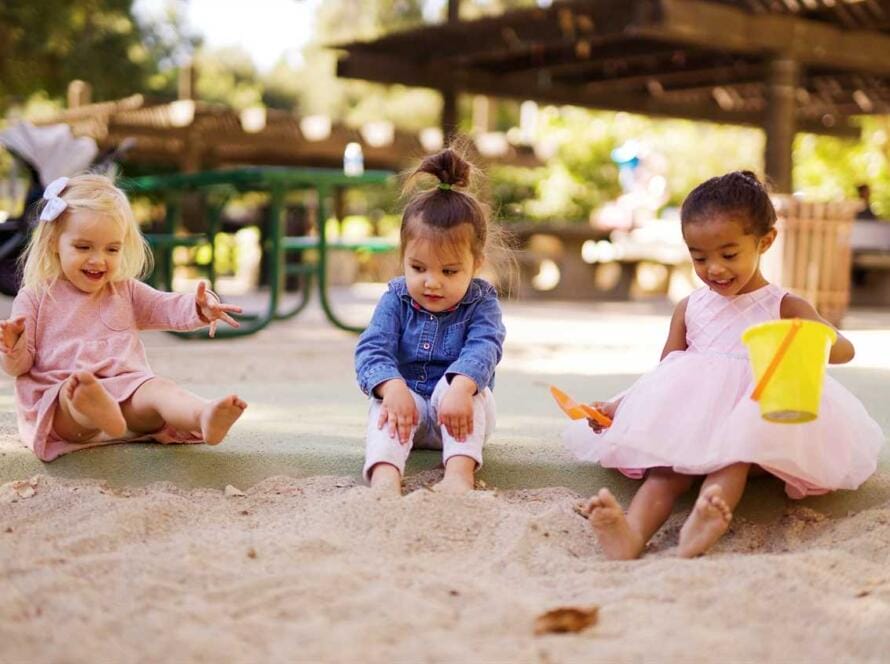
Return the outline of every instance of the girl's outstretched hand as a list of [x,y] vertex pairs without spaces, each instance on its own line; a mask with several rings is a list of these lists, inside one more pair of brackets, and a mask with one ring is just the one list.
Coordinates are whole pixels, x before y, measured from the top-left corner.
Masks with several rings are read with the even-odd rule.
[[206,321],[209,322],[209,336],[214,338],[218,320],[222,320],[232,327],[236,328],[241,327],[239,323],[229,315],[229,312],[234,313],[241,313],[242,309],[236,305],[227,304],[223,304],[212,292],[208,294],[206,283],[202,281],[198,283],[196,298],[196,303],[199,315]]
[[7,353],[12,351],[25,329],[25,318],[24,316],[12,319],[0,321],[0,352]]
[[[597,401],[590,404],[592,406],[600,412],[613,420],[618,405],[618,401],[608,402],[601,402]],[[601,433],[606,427],[595,420],[588,418],[588,424],[595,433]]]

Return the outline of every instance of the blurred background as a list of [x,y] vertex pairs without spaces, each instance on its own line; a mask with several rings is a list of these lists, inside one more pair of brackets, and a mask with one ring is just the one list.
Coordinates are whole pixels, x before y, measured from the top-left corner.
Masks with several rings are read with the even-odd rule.
[[[33,183],[73,154],[78,137],[95,141],[71,166],[108,168],[128,179],[258,167],[334,169],[355,176],[368,171],[401,172],[457,135],[486,176],[479,186],[497,219],[510,231],[522,274],[511,296],[569,299],[680,298],[696,285],[678,229],[677,208],[691,188],[704,179],[734,169],[747,169],[769,178],[777,193],[819,205],[848,201],[849,207],[788,212],[789,230],[801,216],[845,223],[825,232],[824,256],[805,259],[819,269],[843,255],[842,277],[786,284],[819,300],[819,290],[867,307],[889,305],[890,225],[876,221],[890,216],[890,69],[872,55],[890,43],[890,18],[883,3],[872,0],[633,2],[513,0],[158,0],[7,0],[0,11],[0,123],[8,150],[0,150],[0,221],[20,221],[37,194]],[[170,287],[208,273],[233,295],[268,286],[269,187],[237,188],[214,205],[213,192],[191,182],[172,216],[169,180],[133,189],[133,204],[159,252],[169,251]],[[396,238],[400,208],[398,182],[383,185],[290,190],[279,210],[283,237],[318,236],[341,241],[323,260],[330,285],[381,282],[398,273],[398,258],[366,238]],[[773,267],[778,280],[790,278],[798,240]],[[798,35],[790,43],[758,41],[757,26]],[[729,40],[720,20],[749,21],[751,25]],[[161,236],[203,233],[202,242],[166,242]],[[283,261],[317,261],[309,245]],[[861,54],[849,54],[843,38],[863,45]],[[36,131],[64,125],[67,136]],[[849,241],[854,217],[876,224],[857,224]],[[285,289],[300,290],[296,275]],[[780,102],[783,85],[793,100]]]

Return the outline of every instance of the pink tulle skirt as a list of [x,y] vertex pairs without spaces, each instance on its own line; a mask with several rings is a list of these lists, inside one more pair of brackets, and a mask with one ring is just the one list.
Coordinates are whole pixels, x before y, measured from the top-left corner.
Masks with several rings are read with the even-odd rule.
[[832,377],[826,376],[818,419],[804,424],[778,424],[761,419],[758,404],[749,398],[754,385],[747,357],[713,352],[676,351],[664,359],[657,367],[640,378],[626,391],[610,428],[598,434],[593,432],[584,420],[573,422],[564,433],[565,444],[579,459],[597,462],[605,467],[616,468],[629,477],[641,478],[650,467],[669,467],[682,474],[704,475],[737,462],[756,464],[785,481],[787,494],[794,499],[839,489],[855,489],[875,471],[884,436],[880,426],[869,416],[861,402]]

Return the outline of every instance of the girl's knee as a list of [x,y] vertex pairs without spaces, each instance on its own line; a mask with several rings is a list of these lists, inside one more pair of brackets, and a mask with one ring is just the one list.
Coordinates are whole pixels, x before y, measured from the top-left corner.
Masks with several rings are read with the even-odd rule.
[[154,376],[143,384],[143,386],[148,386],[152,389],[169,390],[178,387],[176,383],[172,380],[164,377]]

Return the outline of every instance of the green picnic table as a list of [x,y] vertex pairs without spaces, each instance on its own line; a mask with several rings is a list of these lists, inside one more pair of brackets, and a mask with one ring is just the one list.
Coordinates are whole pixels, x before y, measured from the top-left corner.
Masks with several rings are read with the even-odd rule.
[[[267,192],[270,198],[264,221],[265,233],[262,250],[266,259],[269,295],[265,310],[257,314],[240,316],[240,328],[218,327],[216,338],[250,335],[272,322],[296,316],[308,303],[314,281],[317,285],[321,306],[328,320],[340,329],[357,332],[363,329],[343,322],[332,309],[327,290],[327,254],[330,249],[339,249],[375,253],[391,251],[397,247],[397,242],[383,238],[370,238],[359,240],[326,238],[324,228],[327,215],[327,201],[338,189],[385,184],[394,175],[389,171],[369,170],[358,176],[348,176],[338,169],[275,167],[250,167],[185,174],[146,176],[122,181],[122,186],[131,195],[149,195],[163,198],[166,209],[162,232],[144,235],[155,257],[155,269],[151,279],[154,284],[172,292],[173,268],[173,252],[176,247],[209,244],[212,252],[207,277],[213,287],[215,280],[213,253],[215,235],[219,232],[223,208],[232,197],[247,192]],[[286,194],[298,190],[315,190],[318,200],[316,235],[288,236],[284,234],[283,214]],[[207,231],[200,233],[182,233],[182,197],[189,192],[201,192],[207,204]],[[300,300],[288,310],[280,310],[286,275],[301,276]],[[286,253],[310,251],[315,256],[287,266],[285,259]],[[185,332],[182,336],[198,336]]]

